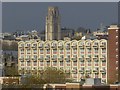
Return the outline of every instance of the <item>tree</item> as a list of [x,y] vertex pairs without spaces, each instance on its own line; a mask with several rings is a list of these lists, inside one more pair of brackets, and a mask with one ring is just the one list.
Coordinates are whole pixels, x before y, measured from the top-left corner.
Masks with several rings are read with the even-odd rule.
[[24,79],[25,82],[23,83],[21,87],[26,88],[39,88],[43,87],[43,86],[45,83],[43,79],[42,79],[40,75],[29,75],[31,76],[26,76]]
[[5,67],[5,76],[12,76],[10,77],[18,76],[18,72],[17,68],[13,67]]
[[43,77],[46,83],[65,83],[67,80],[66,75],[67,74],[63,72],[65,71],[55,68],[51,67],[47,67],[44,71],[43,73]]

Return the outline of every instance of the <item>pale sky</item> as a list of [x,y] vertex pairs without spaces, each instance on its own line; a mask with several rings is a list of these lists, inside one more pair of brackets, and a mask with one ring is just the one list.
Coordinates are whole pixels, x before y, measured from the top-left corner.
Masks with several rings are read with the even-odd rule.
[[61,27],[67,27],[75,29],[79,27],[91,28],[91,29],[95,30],[95,29],[100,27],[100,23],[103,23],[104,26],[109,25],[113,23],[117,23],[118,21],[118,3],[116,2],[78,2],[40,2],[3,2],[2,5],[2,22],[3,32],[13,32],[18,30],[25,31],[36,29],[38,31],[44,30],[45,26],[45,18],[47,14],[47,10],[49,6],[58,6],[61,17]]

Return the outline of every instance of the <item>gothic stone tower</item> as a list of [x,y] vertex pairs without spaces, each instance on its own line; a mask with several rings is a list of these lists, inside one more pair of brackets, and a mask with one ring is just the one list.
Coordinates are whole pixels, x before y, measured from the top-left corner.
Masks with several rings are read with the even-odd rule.
[[60,17],[58,7],[49,7],[48,10],[48,15],[46,17],[46,40],[60,40],[61,39],[61,35],[60,22]]

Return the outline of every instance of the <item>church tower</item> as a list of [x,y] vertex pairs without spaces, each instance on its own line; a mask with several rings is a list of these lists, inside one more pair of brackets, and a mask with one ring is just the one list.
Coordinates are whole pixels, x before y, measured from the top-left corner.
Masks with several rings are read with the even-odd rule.
[[46,28],[45,26],[46,30],[45,32],[46,36],[46,40],[60,40],[61,39],[61,35],[60,22],[60,17],[58,7],[48,7],[48,15],[46,17]]

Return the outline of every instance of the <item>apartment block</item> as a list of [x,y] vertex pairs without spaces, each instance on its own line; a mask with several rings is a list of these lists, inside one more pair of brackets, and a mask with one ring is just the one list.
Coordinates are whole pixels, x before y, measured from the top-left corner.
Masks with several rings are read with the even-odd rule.
[[56,68],[64,70],[65,73],[70,74],[70,77],[67,77],[75,80],[73,81],[80,81],[80,79],[87,78],[101,78],[101,80],[103,83],[107,83],[107,61],[107,40],[103,39],[99,40],[95,39],[96,40],[71,40],[73,41],[67,40],[61,40],[55,41],[57,40],[46,41],[36,40],[24,41],[20,41],[18,44],[18,69],[20,74],[23,75],[32,73],[34,74],[38,74],[43,72],[41,72],[44,68],[49,67],[56,67]]
[[117,25],[111,25],[108,29],[108,35],[109,33],[108,42],[108,80],[110,83],[119,82],[120,82],[120,27]]

